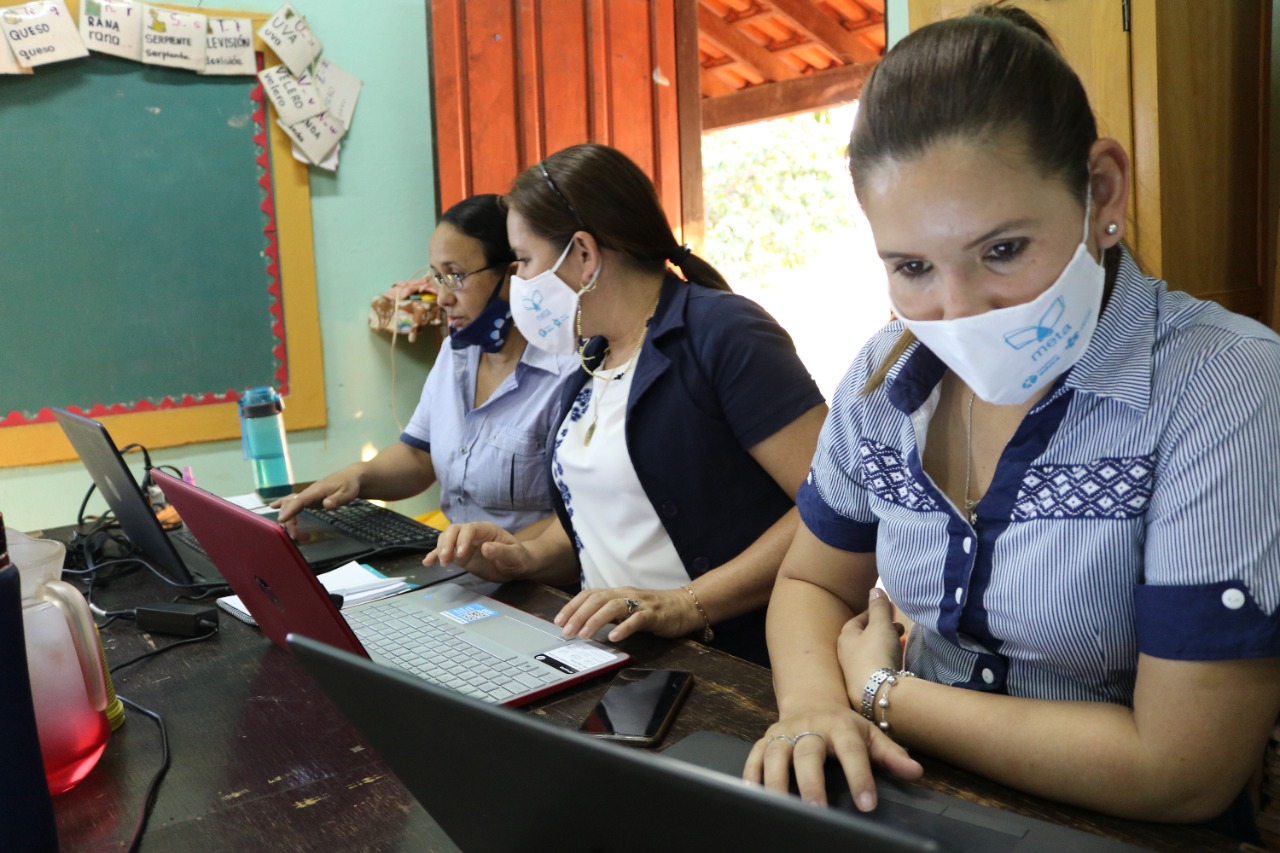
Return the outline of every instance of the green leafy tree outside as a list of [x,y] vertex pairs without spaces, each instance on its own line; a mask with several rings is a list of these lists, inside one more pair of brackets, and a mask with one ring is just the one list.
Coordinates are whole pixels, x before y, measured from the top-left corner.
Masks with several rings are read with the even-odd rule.
[[702,143],[706,218],[706,255],[736,289],[741,282],[767,289],[780,268],[791,270],[804,266],[834,234],[847,233],[855,227],[851,182],[843,160],[848,131],[845,125],[850,111],[841,108],[833,121],[833,111],[826,110],[730,128],[705,134]]

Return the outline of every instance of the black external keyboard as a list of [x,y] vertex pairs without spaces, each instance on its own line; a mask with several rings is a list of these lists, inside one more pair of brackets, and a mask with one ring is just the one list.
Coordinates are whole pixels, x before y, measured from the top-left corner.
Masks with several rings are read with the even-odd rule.
[[361,499],[356,499],[347,504],[332,510],[314,507],[309,508],[303,511],[326,522],[344,533],[371,543],[380,548],[404,546],[416,546],[428,549],[434,547],[440,531],[401,514]]

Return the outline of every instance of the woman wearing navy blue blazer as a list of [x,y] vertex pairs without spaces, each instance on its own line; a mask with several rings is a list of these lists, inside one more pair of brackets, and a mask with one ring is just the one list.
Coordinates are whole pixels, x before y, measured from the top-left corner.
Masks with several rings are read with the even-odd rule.
[[[865,86],[849,149],[851,173],[887,272],[897,319],[865,347],[836,393],[812,468],[798,498],[802,521],[770,602],[768,631],[780,717],[754,748],[745,776],[785,790],[793,767],[803,797],[822,803],[824,759],[839,759],[861,809],[874,808],[873,764],[907,778],[921,772],[908,747],[1032,793],[1140,820],[1192,822],[1223,816],[1220,826],[1246,837],[1253,828],[1244,791],[1280,709],[1280,338],[1263,326],[1144,276],[1123,245],[1130,164],[1118,142],[1099,138],[1083,87],[1040,27],[1021,11],[1000,7],[916,30],[886,55]],[[913,623],[903,656],[891,602]]]
[[605,145],[585,144],[559,151],[519,176],[507,198],[509,236],[518,261],[511,297],[513,319],[531,344],[559,353],[577,353],[582,366],[563,394],[550,456],[556,522],[533,541],[520,542],[491,524],[450,527],[426,562],[454,562],[491,581],[526,578],[584,588],[555,618],[567,635],[589,636],[611,621],[619,623],[608,635],[615,642],[639,630],[670,636],[693,634],[741,656],[764,661],[763,608],[797,522],[794,497],[808,469],[827,407],[782,327],[751,301],[732,293],[716,270],[676,242],[651,182],[628,157]]

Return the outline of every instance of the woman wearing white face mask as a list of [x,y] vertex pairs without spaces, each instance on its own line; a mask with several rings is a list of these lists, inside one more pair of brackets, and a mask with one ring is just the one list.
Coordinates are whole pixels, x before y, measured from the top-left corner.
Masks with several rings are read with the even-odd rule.
[[[1129,183],[1129,159],[1116,141],[1098,138],[1084,89],[1043,32],[1019,10],[1002,7],[914,31],[885,56],[866,85],[850,143],[850,170],[889,275],[891,299],[900,318],[867,344],[837,392],[810,474],[797,499],[802,521],[770,602],[768,630],[780,716],[752,750],[745,777],[784,790],[792,767],[804,797],[822,803],[824,758],[838,758],[861,809],[875,806],[871,764],[908,778],[922,772],[904,746],[1036,794],[1131,818],[1180,822],[1209,821],[1244,838],[1254,831],[1244,789],[1280,710],[1280,338],[1265,327],[1145,278],[1121,244]],[[903,652],[893,604],[914,624]]]
[[[555,617],[567,635],[589,636],[611,621],[619,624],[608,636],[617,641],[639,630],[672,637],[690,634],[746,658],[765,661],[762,609],[797,520],[793,498],[807,470],[827,407],[784,331],[755,304],[730,292],[716,270],[676,242],[651,183],[635,164],[615,149],[589,143],[560,151],[521,175],[508,196],[508,232],[518,260],[511,298],[513,318],[532,346],[579,354],[582,369],[563,395],[550,463],[557,520],[536,540],[519,543],[492,525],[466,525],[448,530],[426,562],[455,562],[490,580],[529,578],[554,583],[580,582],[584,590]],[[684,281],[667,268],[668,262],[681,269]]]

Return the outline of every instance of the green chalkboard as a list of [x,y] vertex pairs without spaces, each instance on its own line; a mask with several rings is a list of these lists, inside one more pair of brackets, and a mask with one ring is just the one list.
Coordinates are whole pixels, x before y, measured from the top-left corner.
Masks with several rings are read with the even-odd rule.
[[0,150],[6,154],[0,181],[0,352],[0,418],[7,426],[31,422],[47,406],[73,406],[86,411],[133,411],[157,405],[193,405],[229,399],[246,386],[287,383],[272,219],[263,208],[270,182],[262,181],[268,162],[260,103],[251,98],[256,79],[207,77],[94,54],[88,58],[41,67],[33,75],[0,77]]

